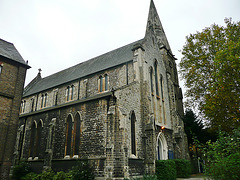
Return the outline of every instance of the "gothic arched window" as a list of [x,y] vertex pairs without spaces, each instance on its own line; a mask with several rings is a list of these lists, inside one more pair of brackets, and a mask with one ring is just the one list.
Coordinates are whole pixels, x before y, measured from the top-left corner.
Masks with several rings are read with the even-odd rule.
[[108,82],[109,78],[107,74],[103,75],[105,76],[100,75],[102,76],[99,76],[98,83],[98,91],[100,92],[107,91],[109,87],[108,86]]
[[151,92],[153,95],[153,68],[151,66],[150,71],[150,80]]
[[99,79],[99,92],[103,92],[103,76],[100,76]]
[[39,149],[41,142],[41,138],[43,123],[41,119],[38,123],[35,120],[32,124],[31,129],[30,142],[29,157],[33,158],[31,159],[37,158],[38,160],[39,153]]
[[47,93],[43,94],[42,93],[41,100],[41,107],[40,105],[41,108],[46,107],[47,103]]
[[42,94],[41,99],[41,108],[43,108],[44,100],[44,94]]
[[33,97],[31,100],[31,112],[35,111],[34,110],[34,103],[35,101]]
[[66,100],[69,101],[70,99],[70,86],[68,86],[66,90]]
[[29,154],[30,155],[28,156],[33,158],[35,154],[35,149],[36,145],[35,147],[37,132],[37,125],[35,121],[32,123],[31,129],[30,142]]
[[71,158],[71,150],[72,134],[72,116],[70,115],[68,115],[67,119],[66,134],[65,149],[65,156],[70,156]]
[[71,88],[71,95],[70,100],[73,100],[74,92],[74,85],[72,85]]
[[156,93],[157,97],[159,97],[159,93],[158,80],[158,74],[157,61],[155,61],[154,66],[155,75],[155,79]]
[[75,117],[74,126],[74,147],[73,145],[74,151],[74,155],[79,155],[80,138],[81,130],[81,121],[79,113],[77,113]]
[[26,102],[26,100],[23,100],[21,103],[21,108],[20,112],[23,113],[25,112]]
[[47,94],[48,93],[45,93],[44,98],[44,107],[46,107],[47,103],[47,97],[48,99]]
[[164,76],[160,75],[160,83],[161,91],[161,95],[162,101],[164,98],[162,97],[164,97],[163,84],[163,77]]
[[35,152],[34,157],[38,157],[39,155],[39,150],[41,146],[40,147],[41,141],[42,128],[43,126],[42,121],[40,120],[37,125],[36,139],[35,142]]
[[109,90],[108,89],[108,76],[109,75],[105,74],[105,91]]
[[131,113],[131,154],[137,155],[136,154],[136,135],[135,132],[136,134],[135,129],[135,125],[136,119],[134,111]]
[[0,65],[0,74],[1,74],[3,66],[2,65],[1,63]]
[[70,85],[72,86],[67,86],[66,93],[66,101],[73,100],[74,94],[74,87],[75,89],[74,85]]

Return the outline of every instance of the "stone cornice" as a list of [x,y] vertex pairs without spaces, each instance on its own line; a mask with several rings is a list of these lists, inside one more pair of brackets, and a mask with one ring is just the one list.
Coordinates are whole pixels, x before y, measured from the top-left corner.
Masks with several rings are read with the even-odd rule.
[[103,98],[108,96],[112,96],[113,94],[113,92],[109,91],[111,92],[106,92],[98,94],[94,96],[89,97],[82,99],[73,101],[59,105],[49,107],[45,108],[35,111],[29,113],[21,114],[19,117],[21,118],[37,114],[42,113],[44,112],[58,109],[73,105],[82,103],[94,100]]

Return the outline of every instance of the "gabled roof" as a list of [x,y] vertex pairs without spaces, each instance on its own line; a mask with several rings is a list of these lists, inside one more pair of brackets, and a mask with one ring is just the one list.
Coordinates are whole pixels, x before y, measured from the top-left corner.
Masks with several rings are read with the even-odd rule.
[[23,65],[25,65],[29,67],[22,57],[17,50],[13,44],[4,40],[0,39],[0,55],[7,58],[19,63]]
[[60,85],[63,84],[82,78],[101,71],[111,68],[130,61],[133,60],[133,55],[132,48],[133,50],[135,44],[140,44],[143,42],[143,38],[142,40],[137,41],[107,53],[89,60],[71,67],[56,73],[44,78],[38,79],[38,81],[33,83],[32,84],[32,85],[25,89],[23,96],[24,97],[29,96]]

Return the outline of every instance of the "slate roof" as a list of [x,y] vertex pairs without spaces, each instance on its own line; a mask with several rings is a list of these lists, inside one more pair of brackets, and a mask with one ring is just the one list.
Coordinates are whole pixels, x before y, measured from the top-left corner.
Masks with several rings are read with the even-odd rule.
[[26,97],[45,90],[76,80],[84,77],[113,67],[127,62],[133,60],[133,54],[132,50],[135,46],[134,45],[143,43],[143,39],[140,40],[132,43],[99,56],[84,62],[71,67],[51,75],[46,77],[39,80],[30,87],[25,89],[23,96],[24,97]]
[[29,67],[24,60],[15,47],[14,44],[11,43],[4,40],[0,39],[0,55],[2,56],[10,59],[21,64],[26,65]]

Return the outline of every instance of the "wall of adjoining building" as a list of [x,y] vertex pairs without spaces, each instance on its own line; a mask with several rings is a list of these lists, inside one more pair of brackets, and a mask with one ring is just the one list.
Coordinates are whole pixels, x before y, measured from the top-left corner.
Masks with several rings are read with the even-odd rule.
[[0,133],[0,173],[0,179],[8,179],[10,168],[12,165],[12,160],[16,138],[17,129],[18,127],[19,111],[20,105],[23,89],[25,78],[27,68],[22,66],[15,62],[7,58],[0,56],[0,60],[2,68],[0,75]]

